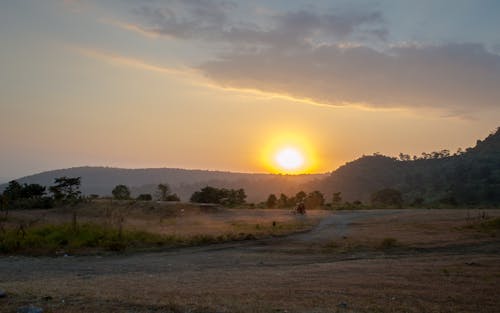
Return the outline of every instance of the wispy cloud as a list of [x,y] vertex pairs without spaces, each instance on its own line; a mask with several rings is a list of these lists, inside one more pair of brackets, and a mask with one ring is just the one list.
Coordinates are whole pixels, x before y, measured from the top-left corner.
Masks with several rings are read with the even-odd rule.
[[189,68],[178,68],[162,66],[156,65],[137,58],[133,58],[124,56],[119,54],[113,53],[106,51],[97,49],[77,47],[69,47],[79,53],[86,56],[102,60],[113,64],[130,67],[142,70],[155,72],[174,75],[179,76],[187,76],[191,77],[196,74],[196,70]]
[[234,44],[258,44],[288,47],[307,41],[338,39],[344,39],[352,35],[384,39],[387,33],[383,26],[384,20],[379,12],[369,11],[329,12],[323,13],[307,10],[302,10],[279,13],[269,16],[269,23],[265,25],[258,25],[250,21],[242,22],[232,16],[237,5],[227,1],[191,0],[187,1],[169,1],[169,6],[160,7],[144,5],[133,10],[133,14],[137,17],[138,21],[133,27],[145,33],[181,39],[192,39],[224,42]]

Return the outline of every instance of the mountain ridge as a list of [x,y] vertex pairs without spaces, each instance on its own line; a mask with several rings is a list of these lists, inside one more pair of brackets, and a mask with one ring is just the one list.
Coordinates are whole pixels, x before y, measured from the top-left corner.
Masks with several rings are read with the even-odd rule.
[[454,205],[459,204],[500,204],[500,127],[483,140],[477,140],[476,145],[461,152],[450,156],[448,150],[426,154],[421,158],[413,160],[406,158],[400,160],[396,158],[376,154],[369,156],[363,156],[340,167],[319,183],[314,187],[328,194],[332,192],[342,192],[345,200],[352,201],[358,200],[366,202],[370,200],[371,194],[379,190],[387,188],[397,189],[402,193],[406,203],[416,203],[423,202],[432,203],[436,202]]
[[[174,168],[152,168],[132,169],[98,166],[83,166],[64,169],[51,170],[23,177],[16,180],[20,183],[34,183],[46,186],[52,185],[55,178],[63,176],[74,177],[82,177],[82,184],[81,189],[84,194],[97,194],[103,196],[110,195],[113,188],[120,183],[130,187],[133,195],[137,195],[141,193],[153,193],[158,183],[168,183],[174,192],[178,193],[182,200],[188,200],[193,192],[208,185],[221,188],[245,188],[250,202],[263,201],[271,191],[289,194],[296,193],[309,181],[324,177],[328,174],[311,174],[289,175],[280,174],[246,173],[211,170],[198,170]],[[6,184],[0,186],[0,190],[4,189]]]

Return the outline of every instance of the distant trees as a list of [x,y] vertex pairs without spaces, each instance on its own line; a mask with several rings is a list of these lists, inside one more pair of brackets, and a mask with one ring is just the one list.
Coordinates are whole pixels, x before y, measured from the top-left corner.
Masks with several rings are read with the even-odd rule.
[[401,192],[395,189],[390,188],[386,188],[376,192],[371,195],[371,201],[372,205],[379,205],[388,207],[392,207],[401,208],[403,203],[403,200]]
[[276,195],[272,194],[270,194],[267,199],[266,202],[266,207],[269,208],[275,208],[278,202]]
[[295,202],[298,203],[303,202],[307,196],[307,194],[303,191],[298,191],[300,192],[296,193],[295,198]]
[[136,199],[140,201],[152,201],[152,197],[151,194],[140,194]]
[[15,181],[11,181],[6,188],[3,193],[0,200],[1,200],[0,206],[2,210],[7,211],[10,209],[29,209],[38,207],[39,208],[46,208],[52,206],[50,199],[44,197],[45,193],[46,187],[42,186],[38,184],[26,184],[22,185]]
[[314,191],[308,194],[303,191],[299,191],[293,196],[288,196],[282,192],[278,199],[275,194],[270,194],[265,202],[266,208],[287,208],[294,207],[300,204],[304,204],[306,209],[314,209],[324,205],[325,201],[324,197],[322,193],[318,191]]
[[341,192],[334,192],[332,195],[332,206],[337,207],[335,206],[339,206],[342,202],[342,197]]
[[279,208],[285,208],[289,206],[290,202],[289,198],[285,195],[286,194],[281,193],[277,203]]
[[115,187],[112,191],[112,194],[115,199],[120,200],[126,200],[130,199],[130,197],[131,193],[129,188],[125,185],[121,184],[116,186]]
[[304,202],[305,208],[308,210],[315,209],[323,206],[325,203],[324,195],[320,192],[318,191],[314,191],[310,193],[309,193],[305,199]]
[[157,189],[157,196],[158,200],[163,201],[180,201],[180,199],[178,195],[174,193],[172,193],[170,188],[168,184],[158,184]]
[[55,185],[49,187],[50,192],[53,194],[54,200],[58,201],[67,202],[74,202],[80,199],[81,195],[81,191],[79,190],[81,183],[81,177],[68,177],[64,176],[55,179]]
[[431,153],[423,152],[421,153],[420,157],[415,155],[413,156],[408,155],[410,154],[399,153],[398,159],[401,161],[410,161],[423,160],[440,159],[447,158],[453,155],[454,156],[458,156],[463,154],[465,152],[461,149],[463,148],[458,148],[458,150],[453,154],[451,154],[450,150],[446,149],[442,149],[444,150],[429,152]]
[[226,205],[231,206],[244,204],[246,197],[245,191],[242,189],[232,189],[218,188],[207,186],[198,191],[193,193],[190,199],[191,202],[200,203],[210,203]]
[[8,201],[14,201],[20,198],[21,198],[22,190],[23,189],[21,184],[14,180],[15,181],[10,181],[3,193],[3,197]]

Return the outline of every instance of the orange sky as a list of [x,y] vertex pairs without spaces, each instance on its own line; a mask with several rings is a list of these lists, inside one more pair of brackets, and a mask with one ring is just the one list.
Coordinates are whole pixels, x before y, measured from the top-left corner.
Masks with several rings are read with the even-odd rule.
[[[494,48],[497,43],[481,28],[462,33],[462,42],[455,37],[454,29],[460,29],[459,14],[445,18],[449,30],[437,28],[434,43],[424,31],[413,30],[399,15],[402,11],[389,3],[360,11],[342,9],[343,2],[316,2],[317,8],[303,9],[305,1],[275,2],[263,11],[266,1],[257,1],[255,6],[240,2],[228,7],[217,1],[208,1],[202,15],[181,1],[155,2],[145,5],[137,2],[55,1],[43,3],[0,3],[0,39],[4,43],[0,52],[0,128],[1,136],[0,181],[51,169],[85,165],[128,167],[174,167],[252,172],[279,172],[274,158],[281,147],[293,147],[304,153],[304,165],[290,172],[328,172],[359,156],[376,152],[394,156],[401,152],[418,155],[422,152],[471,146],[497,128],[500,115],[498,91],[500,84],[500,57]],[[168,17],[174,15],[193,22],[182,27]],[[235,21],[243,18],[258,26],[246,29]],[[482,27],[493,26],[485,6]],[[470,40],[467,36],[482,41],[474,44],[461,44]],[[473,10],[464,3],[457,10]],[[328,14],[322,13],[321,4],[329,8]],[[404,38],[417,38],[410,44]]]

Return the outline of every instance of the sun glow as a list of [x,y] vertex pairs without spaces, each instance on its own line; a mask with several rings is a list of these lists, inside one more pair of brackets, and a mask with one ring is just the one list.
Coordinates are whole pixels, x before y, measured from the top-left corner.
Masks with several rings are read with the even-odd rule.
[[275,161],[277,162],[279,166],[286,170],[295,170],[301,167],[304,163],[304,158],[301,152],[294,148],[285,148],[277,153],[275,157]]
[[262,152],[261,161],[270,172],[282,174],[294,174],[313,173],[317,166],[317,160],[311,141],[303,135],[291,132],[276,135],[270,139],[267,145]]

